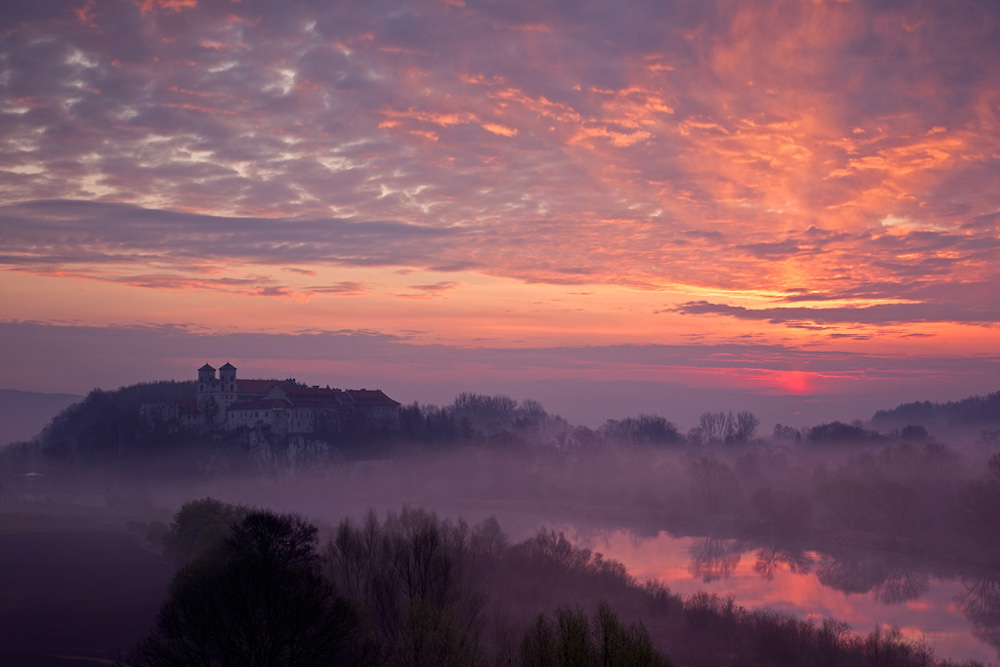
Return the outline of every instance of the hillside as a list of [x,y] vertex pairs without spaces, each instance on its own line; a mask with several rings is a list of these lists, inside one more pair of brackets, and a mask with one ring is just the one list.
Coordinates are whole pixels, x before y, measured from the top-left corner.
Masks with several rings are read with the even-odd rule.
[[142,436],[139,412],[142,403],[185,399],[194,393],[195,382],[160,381],[123,387],[113,391],[93,390],[79,402],[60,412],[42,432],[40,438],[42,450],[46,457],[56,459],[97,461],[117,457],[141,444],[150,444]]
[[943,403],[933,403],[928,401],[907,403],[888,410],[878,410],[872,418],[872,425],[881,428],[896,428],[911,424],[917,424],[929,427],[964,428],[972,428],[979,429],[1000,426],[1000,391],[984,396],[974,396],[962,400]]

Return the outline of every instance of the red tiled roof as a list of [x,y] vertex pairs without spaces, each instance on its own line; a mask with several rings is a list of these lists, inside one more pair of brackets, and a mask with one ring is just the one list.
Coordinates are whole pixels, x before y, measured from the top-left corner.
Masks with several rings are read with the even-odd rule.
[[264,410],[276,408],[288,408],[291,404],[286,399],[277,399],[253,398],[233,404],[228,409],[229,411],[240,410]]
[[296,395],[296,396],[325,395],[333,395],[340,392],[334,389],[319,387],[313,387],[297,385],[291,387],[283,388],[289,396]]
[[400,405],[398,402],[390,398],[380,390],[368,390],[364,389],[358,390],[347,389],[344,393],[348,395],[351,401],[358,404],[391,406],[392,405]]
[[236,379],[237,393],[259,393],[263,394],[268,392],[276,385],[280,385],[286,392],[292,385],[288,380],[282,381],[271,379]]

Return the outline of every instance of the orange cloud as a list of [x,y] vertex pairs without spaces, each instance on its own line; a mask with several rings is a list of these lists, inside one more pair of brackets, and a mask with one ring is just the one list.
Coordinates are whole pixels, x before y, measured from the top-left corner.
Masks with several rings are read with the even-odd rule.
[[95,14],[94,8],[96,4],[96,0],[87,0],[84,4],[78,7],[73,8],[72,10],[78,21],[85,26],[92,28],[97,28],[97,26],[94,22]]
[[148,13],[160,10],[166,10],[178,12],[184,9],[194,9],[198,7],[198,0],[141,0],[141,2],[137,2],[142,13]]
[[515,128],[511,128],[495,123],[484,123],[480,126],[489,132],[503,136],[510,137],[518,136],[518,130]]

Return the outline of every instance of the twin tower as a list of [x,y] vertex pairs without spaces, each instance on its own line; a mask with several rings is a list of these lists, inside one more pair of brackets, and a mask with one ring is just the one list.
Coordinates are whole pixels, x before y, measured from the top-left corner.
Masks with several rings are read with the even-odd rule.
[[197,409],[202,420],[210,425],[223,423],[226,418],[226,410],[238,400],[238,385],[236,377],[237,368],[227,361],[223,366],[218,369],[218,377],[216,377],[216,369],[207,363],[198,369]]

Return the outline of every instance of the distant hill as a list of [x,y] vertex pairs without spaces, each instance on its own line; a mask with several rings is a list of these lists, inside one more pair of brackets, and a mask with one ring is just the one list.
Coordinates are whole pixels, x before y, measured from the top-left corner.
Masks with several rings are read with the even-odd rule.
[[59,413],[46,428],[41,439],[41,449],[46,457],[56,459],[97,461],[114,457],[135,447],[142,439],[139,409],[143,403],[182,400],[195,394],[195,381],[161,381],[133,385],[109,391],[94,389],[80,401]]
[[6,389],[0,389],[0,447],[11,442],[27,440],[38,434],[49,422],[55,416],[68,406],[83,399],[83,396],[63,393],[40,393]]
[[928,401],[903,404],[891,409],[877,411],[872,419],[872,424],[877,427],[888,428],[900,427],[909,424],[954,428],[984,428],[1000,426],[1000,391],[984,396],[974,396],[962,400],[943,403],[933,403]]

